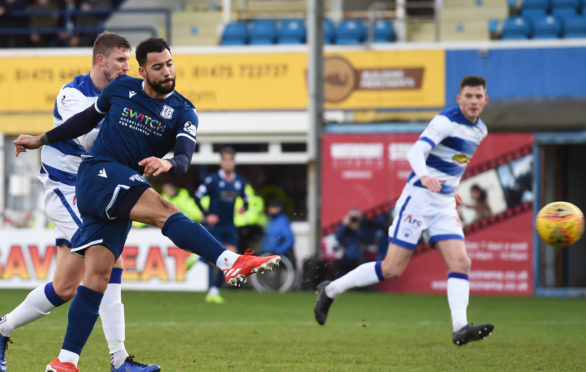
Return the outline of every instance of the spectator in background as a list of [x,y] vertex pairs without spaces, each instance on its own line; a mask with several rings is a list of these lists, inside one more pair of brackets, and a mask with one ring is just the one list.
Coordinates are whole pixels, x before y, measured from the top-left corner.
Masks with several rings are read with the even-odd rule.
[[165,182],[162,186],[161,195],[164,199],[170,202],[175,205],[178,209],[190,219],[195,222],[201,222],[203,218],[203,214],[197,207],[188,190],[183,188],[179,188],[171,182]]
[[237,228],[238,234],[238,250],[241,255],[248,249],[258,250],[261,246],[265,228],[267,224],[267,216],[265,212],[265,206],[264,199],[256,193],[250,182],[245,185],[245,192],[248,202],[248,209],[243,213],[238,213],[244,204],[243,198],[236,199],[235,208],[234,223]]
[[[102,27],[102,22],[109,16],[106,14],[100,14],[92,13],[92,11],[101,10],[107,10],[112,9],[112,0],[82,0],[79,6],[80,11],[85,12],[77,17],[76,26],[82,28],[95,28]],[[80,39],[80,44],[84,46],[87,45],[92,45],[93,41],[98,33],[102,31],[97,30],[92,33],[83,33]]]
[[363,226],[363,218],[361,210],[356,207],[351,207],[338,228],[335,234],[336,239],[343,250],[342,257],[333,261],[333,271],[336,278],[340,277],[360,265],[364,259],[363,255],[362,244],[367,242],[369,233]]
[[477,184],[473,184],[470,188],[470,196],[472,200],[471,204],[464,203],[463,206],[467,208],[473,209],[475,213],[475,218],[474,216],[473,222],[475,222],[488,217],[491,216],[492,212],[490,207],[487,201],[487,194],[486,190],[482,188]]
[[[28,18],[25,16],[15,16],[11,14],[14,11],[23,11],[27,9],[28,1],[24,0],[0,0],[0,29],[6,29],[19,28],[23,29],[28,27]],[[27,47],[29,43],[27,34],[2,34],[0,37],[0,47],[5,48]]]
[[261,253],[265,253],[278,254],[287,257],[295,267],[296,261],[293,247],[295,240],[290,224],[289,220],[282,210],[282,202],[278,200],[273,200],[268,204],[267,212],[270,219],[268,223],[262,245]]
[[58,28],[59,26],[59,15],[49,13],[59,10],[59,6],[56,2],[49,0],[36,0],[28,9],[31,14],[29,17],[29,25],[31,29],[30,38],[31,45],[34,47],[46,47],[50,46],[53,39],[54,39],[53,34],[44,32],[43,29]]
[[[238,253],[238,236],[237,229],[234,223],[235,205],[237,198],[241,197],[244,202],[242,208],[235,213],[244,213],[248,208],[248,200],[245,193],[246,181],[235,172],[235,150],[231,147],[226,147],[220,150],[220,168],[217,173],[212,174],[205,178],[204,183],[200,185],[194,195],[195,203],[204,215],[205,226],[209,232],[229,250]],[[225,281],[222,272],[210,265],[209,291],[206,297],[206,302],[220,304],[224,302],[219,290]],[[203,198],[209,195],[209,209],[204,208],[201,202]],[[187,269],[194,265],[193,255],[186,261]]]
[[74,13],[77,9],[75,0],[63,0],[61,6],[65,13],[61,15],[60,20],[60,26],[66,30],[58,32],[51,42],[50,47],[73,47],[80,46],[81,38],[73,33],[75,25],[74,22]]

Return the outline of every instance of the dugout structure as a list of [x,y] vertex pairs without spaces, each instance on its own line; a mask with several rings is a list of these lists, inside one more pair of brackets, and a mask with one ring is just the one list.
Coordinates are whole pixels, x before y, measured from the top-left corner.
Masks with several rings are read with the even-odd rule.
[[[586,207],[586,175],[583,171],[583,163],[586,156],[586,130],[577,132],[545,132],[535,134],[534,157],[534,175],[533,179],[535,194],[535,203],[534,214],[536,215],[541,207],[551,202],[559,200],[568,201],[576,205],[584,211]],[[586,239],[582,239],[570,247],[560,249],[548,245],[542,242],[535,232],[534,243],[534,266],[535,294],[539,296],[586,296]]]

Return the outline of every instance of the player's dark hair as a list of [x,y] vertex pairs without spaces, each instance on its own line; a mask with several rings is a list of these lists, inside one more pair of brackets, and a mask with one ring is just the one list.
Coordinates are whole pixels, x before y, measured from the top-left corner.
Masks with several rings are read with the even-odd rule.
[[484,78],[480,76],[476,75],[467,75],[461,80],[460,85],[460,90],[466,86],[476,87],[477,86],[481,86],[485,88],[486,90],[486,82]]
[[96,64],[97,55],[101,54],[107,57],[111,51],[115,48],[119,48],[124,49],[131,50],[131,46],[129,42],[125,37],[115,33],[105,31],[98,35],[94,42],[93,47],[93,55],[92,64]]
[[148,53],[159,53],[167,49],[170,53],[170,48],[168,44],[164,39],[157,37],[152,37],[147,39],[140,42],[136,49],[136,58],[140,66],[144,66],[147,60]]
[[233,147],[229,146],[224,146],[226,147],[221,148],[219,152],[220,152],[220,155],[229,154],[233,155],[233,157],[236,153],[235,149]]

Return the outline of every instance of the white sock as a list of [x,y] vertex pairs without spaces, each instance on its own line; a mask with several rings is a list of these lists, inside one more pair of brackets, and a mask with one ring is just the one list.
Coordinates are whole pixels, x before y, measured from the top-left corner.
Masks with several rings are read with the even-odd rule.
[[[124,361],[128,355],[126,352],[124,344],[125,338],[125,329],[124,306],[121,300],[121,283],[110,283],[108,284],[99,308],[99,312],[105,336],[107,341],[110,354],[114,354],[121,350],[126,354]],[[119,366],[115,366],[117,369]]]
[[208,292],[209,297],[210,296],[214,296],[220,293],[219,288],[214,286],[211,286]]
[[220,269],[222,270],[230,268],[234,263],[240,255],[231,251],[226,249],[218,258],[216,262],[216,266]]
[[375,266],[376,266],[377,262],[368,262],[357,267],[343,276],[333,281],[325,289],[327,297],[334,299],[340,294],[354,287],[362,287],[374,284],[380,282],[379,276],[377,274]]
[[48,314],[52,310],[56,307],[50,302],[45,294],[45,285],[41,285],[30,292],[25,299],[15,308],[9,313],[5,315],[5,322],[0,323],[0,333],[5,336],[8,336],[17,328],[27,324]]
[[121,367],[125,362],[127,358],[129,355],[125,349],[121,349],[111,354],[111,361],[114,368],[117,369]]
[[454,332],[459,330],[468,324],[467,319],[467,315],[466,313],[469,300],[469,295],[470,285],[468,280],[463,278],[448,277],[447,284],[447,293],[448,301],[451,313],[453,328]]
[[79,355],[73,352],[63,349],[61,349],[58,358],[60,362],[68,362],[72,363],[76,366],[77,366],[79,359]]

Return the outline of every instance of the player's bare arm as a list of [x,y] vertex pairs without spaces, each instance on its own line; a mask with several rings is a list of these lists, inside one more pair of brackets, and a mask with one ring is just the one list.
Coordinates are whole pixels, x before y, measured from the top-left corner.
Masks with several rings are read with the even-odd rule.
[[48,141],[45,135],[38,135],[34,136],[32,135],[28,135],[20,134],[17,139],[13,141],[15,148],[15,156],[17,156],[22,152],[26,152],[27,149],[37,149],[48,142]]
[[433,192],[439,192],[441,189],[441,182],[435,178],[432,177],[428,175],[427,175],[420,177],[421,184],[429,190]]

